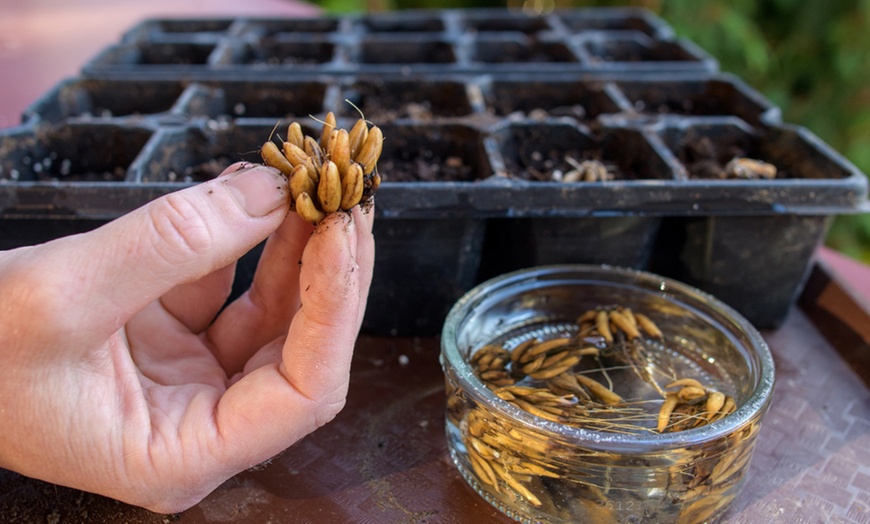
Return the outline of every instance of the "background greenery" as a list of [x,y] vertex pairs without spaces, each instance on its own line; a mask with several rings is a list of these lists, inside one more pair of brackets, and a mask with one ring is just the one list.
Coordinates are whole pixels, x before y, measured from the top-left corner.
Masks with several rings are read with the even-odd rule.
[[[328,11],[340,13],[410,8],[501,7],[549,9],[591,6],[636,6],[648,8],[669,23],[679,35],[690,39],[718,59],[722,70],[734,73],[782,108],[784,120],[807,127],[866,173],[870,173],[870,0],[626,0],[619,2],[604,0],[441,0],[321,0],[316,2]],[[870,214],[837,217],[827,240],[829,246],[870,264]]]

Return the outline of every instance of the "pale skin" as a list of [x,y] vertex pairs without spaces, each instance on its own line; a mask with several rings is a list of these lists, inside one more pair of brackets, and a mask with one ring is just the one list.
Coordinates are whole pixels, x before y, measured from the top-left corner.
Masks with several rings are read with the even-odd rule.
[[[0,455],[0,466],[32,477],[96,493],[163,513],[179,512],[196,504],[228,478],[272,457],[332,419],[345,404],[353,348],[363,316],[374,263],[373,211],[356,208],[350,213],[333,213],[315,228],[290,211],[286,179],[272,168],[235,164],[216,179],[156,200],[94,231],[32,247],[0,252]],[[238,257],[268,237],[251,288],[224,310]]]

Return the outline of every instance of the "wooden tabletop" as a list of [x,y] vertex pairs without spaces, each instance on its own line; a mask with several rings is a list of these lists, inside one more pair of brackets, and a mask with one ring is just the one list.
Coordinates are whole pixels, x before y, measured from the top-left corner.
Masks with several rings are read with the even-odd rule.
[[[438,362],[439,346],[437,339],[361,336],[357,344],[347,405],[338,417],[266,465],[231,478],[196,507],[175,516],[158,515],[99,496],[30,479],[0,469],[0,514],[5,522],[128,523],[294,522],[311,523],[456,523],[509,522],[465,484],[448,457],[444,432],[445,399],[442,373]],[[777,379],[772,406],[763,423],[746,482],[724,523],[866,522],[870,514],[870,346],[818,300],[839,285],[817,267],[804,296],[780,330],[763,332],[775,358]]]

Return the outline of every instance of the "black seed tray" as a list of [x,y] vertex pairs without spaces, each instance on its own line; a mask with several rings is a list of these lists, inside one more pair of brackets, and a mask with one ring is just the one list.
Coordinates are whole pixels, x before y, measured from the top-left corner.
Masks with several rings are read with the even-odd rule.
[[[327,111],[335,111],[343,128],[354,122],[360,110],[383,129],[386,139],[379,167],[384,180],[376,199],[378,257],[364,329],[373,333],[438,334],[446,311],[460,295],[485,278],[531,265],[579,262],[649,269],[691,283],[725,300],[762,328],[779,326],[801,290],[815,252],[834,215],[867,211],[867,178],[804,128],[781,122],[780,110],[736,77],[714,71],[708,58],[680,63],[638,53],[638,62],[627,61],[634,42],[655,43],[646,49],[686,49],[663,22],[646,12],[629,9],[579,9],[538,17],[497,10],[406,11],[360,17],[262,20],[153,20],[142,22],[88,65],[82,75],[60,83],[25,110],[20,127],[0,131],[0,248],[17,247],[91,229],[167,193],[213,178],[231,161],[259,161],[257,150],[276,128],[279,134],[295,119],[315,136]],[[399,43],[409,38],[445,43],[456,56],[490,56],[488,63],[403,64],[375,60],[374,41],[390,41],[385,50],[416,48]],[[511,54],[515,42],[564,45],[579,58],[560,70],[539,53],[522,66],[498,60]],[[737,155],[776,165],[777,177],[769,180],[719,179],[725,165]],[[329,61],[303,64],[243,63],[257,57],[266,62],[304,48],[316,55],[332,45]],[[595,160],[607,170],[607,181],[567,182],[562,180],[582,160]],[[239,290],[250,282],[260,248],[240,261],[237,278]],[[374,53],[368,62],[340,62],[334,56],[358,57]],[[159,57],[184,56],[186,64],[167,64]],[[248,56],[224,68],[222,59]]]

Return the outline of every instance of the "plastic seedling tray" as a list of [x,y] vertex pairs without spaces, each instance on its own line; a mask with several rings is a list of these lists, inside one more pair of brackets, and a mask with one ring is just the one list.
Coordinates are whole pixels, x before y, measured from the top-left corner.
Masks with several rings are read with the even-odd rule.
[[[780,324],[801,290],[816,249],[835,215],[867,211],[867,177],[806,129],[781,122],[780,110],[736,77],[718,72],[716,61],[693,44],[676,38],[666,23],[644,10],[590,8],[531,15],[500,9],[444,9],[296,19],[146,19],[91,60],[77,77],[62,82],[28,107],[18,127],[0,131],[0,248],[14,247],[91,229],[165,194],[214,177],[232,161],[259,161],[258,148],[275,132],[281,137],[290,121],[299,121],[315,136],[327,111],[334,111],[345,128],[362,114],[383,129],[386,139],[378,168],[384,180],[376,197],[377,260],[364,329],[375,334],[437,335],[447,311],[458,297],[485,278],[526,266],[561,263],[593,263],[651,269],[710,291],[763,328]],[[717,173],[736,155],[776,165],[778,176],[768,180],[722,179]],[[585,160],[599,162],[608,176],[590,181],[570,181],[569,172]],[[256,248],[239,263],[236,290],[249,284],[260,251]]]

